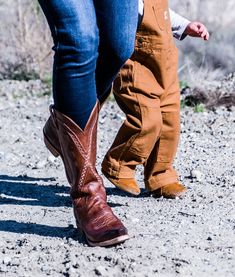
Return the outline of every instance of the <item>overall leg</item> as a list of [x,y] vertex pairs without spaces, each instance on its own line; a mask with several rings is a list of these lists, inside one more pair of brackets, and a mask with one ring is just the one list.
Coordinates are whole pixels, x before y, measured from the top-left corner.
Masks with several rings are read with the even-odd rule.
[[[117,187],[128,192],[136,195],[140,193],[140,190],[134,177],[135,169],[136,165],[144,163],[150,154],[161,132],[162,124],[162,118],[160,108],[160,100],[157,93],[162,91],[152,73],[147,67],[140,64],[140,63],[129,60],[121,70],[120,74],[114,85],[114,96],[119,106],[126,115],[126,119],[119,130],[113,143],[106,155],[102,163],[102,171],[107,178]],[[117,92],[115,92],[115,87],[117,87]],[[150,91],[154,92],[151,94],[148,92]]]
[[180,131],[180,94],[179,83],[177,73],[177,63],[178,57],[176,48],[173,45],[169,50],[167,55],[172,67],[167,67],[166,76],[171,80],[165,94],[161,97],[161,110],[163,122],[162,132],[150,155],[145,164],[144,172],[146,188],[156,196],[163,196],[169,198],[174,198],[183,194],[185,189],[182,185],[178,183],[178,176],[176,171],[173,167],[173,163],[179,141]]
[[172,165],[175,155],[178,143],[180,130],[179,109],[179,91],[177,91],[168,94],[162,102],[161,109],[163,124],[161,135],[145,164],[145,180],[146,188],[151,191],[155,190],[167,184],[177,182],[178,178],[177,174]]

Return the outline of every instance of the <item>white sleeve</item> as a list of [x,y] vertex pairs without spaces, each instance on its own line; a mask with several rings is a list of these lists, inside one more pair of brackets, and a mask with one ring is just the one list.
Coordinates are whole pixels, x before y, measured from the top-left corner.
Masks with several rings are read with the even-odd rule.
[[181,16],[175,12],[173,10],[169,9],[170,13],[171,23],[172,28],[173,36],[179,40],[183,40],[187,35],[183,34],[187,26],[190,22],[190,21],[185,18]]
[[142,17],[144,12],[144,4],[143,0],[139,0],[138,3],[138,8],[139,16]]

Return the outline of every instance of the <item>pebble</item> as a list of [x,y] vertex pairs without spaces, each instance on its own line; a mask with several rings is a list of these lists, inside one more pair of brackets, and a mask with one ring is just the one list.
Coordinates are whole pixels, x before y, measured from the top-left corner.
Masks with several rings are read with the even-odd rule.
[[47,161],[53,164],[54,163],[56,162],[56,157],[52,156],[54,155],[49,155],[51,156],[48,156]]
[[103,116],[99,118],[99,122],[100,124],[104,124],[106,120],[106,116],[107,117],[105,113]]
[[41,160],[43,161],[39,161],[35,166],[36,169],[40,169],[44,168],[47,163],[45,160]]
[[203,173],[201,171],[194,169],[195,170],[191,170],[191,177],[196,179],[198,181],[202,181],[203,177]]
[[47,265],[43,265],[41,268],[41,271],[47,273],[49,273],[50,269],[51,268]]
[[7,272],[8,270],[7,266],[5,265],[0,265],[0,273]]
[[96,275],[99,276],[103,276],[107,275],[107,271],[105,267],[103,266],[99,266],[94,269],[96,270],[94,270]]
[[137,218],[133,218],[130,220],[134,223],[138,223],[140,220]]
[[81,276],[77,271],[76,273],[76,269],[72,267],[71,266],[68,270],[67,268],[67,274],[68,272],[69,276],[74,276],[78,277]]
[[6,265],[10,265],[11,261],[11,258],[7,256],[7,258],[6,256],[3,260],[3,263]]
[[5,153],[2,151],[0,151],[0,161],[4,161],[5,157]]
[[119,119],[119,120],[123,121],[127,118],[123,115],[118,113],[116,113],[113,118],[115,119]]

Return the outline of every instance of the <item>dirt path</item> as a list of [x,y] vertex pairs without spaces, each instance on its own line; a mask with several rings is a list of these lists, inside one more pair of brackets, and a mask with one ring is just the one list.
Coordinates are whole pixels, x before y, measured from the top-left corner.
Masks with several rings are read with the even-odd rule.
[[[220,107],[216,112],[195,113],[190,109],[183,109],[182,114],[182,131],[180,147],[175,165],[178,169],[183,183],[189,188],[185,198],[176,200],[152,199],[145,191],[138,197],[131,197],[117,190],[105,180],[109,203],[128,228],[131,239],[122,245],[108,249],[88,247],[81,236],[76,232],[68,191],[68,187],[61,161],[53,158],[44,146],[42,138],[42,127],[48,115],[47,107],[50,101],[47,96],[39,97],[40,93],[34,93],[31,97],[27,91],[23,94],[18,92],[13,98],[11,93],[6,95],[0,90],[1,99],[0,106],[0,225],[0,276],[142,276],[235,276],[235,268],[234,250],[235,244],[235,215],[234,211],[235,197],[235,173],[235,109],[229,111]],[[123,116],[112,101],[103,108],[100,118],[98,152],[98,168],[105,152],[109,147],[117,129],[121,123]],[[137,178],[143,188],[142,168],[138,168]],[[5,90],[13,92],[19,89],[18,85],[14,88],[9,85]]]

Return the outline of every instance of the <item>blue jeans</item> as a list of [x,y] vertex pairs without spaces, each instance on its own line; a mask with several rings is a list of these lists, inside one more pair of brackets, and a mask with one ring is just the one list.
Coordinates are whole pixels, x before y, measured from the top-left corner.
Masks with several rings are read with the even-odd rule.
[[112,83],[116,75],[124,63],[133,54],[138,18],[138,0],[39,0],[40,4],[49,24],[54,42],[53,50],[55,51],[53,74],[53,95],[56,109],[73,119],[83,129],[98,98],[101,101],[106,98]]

